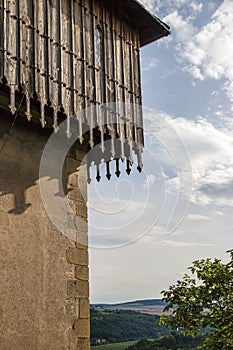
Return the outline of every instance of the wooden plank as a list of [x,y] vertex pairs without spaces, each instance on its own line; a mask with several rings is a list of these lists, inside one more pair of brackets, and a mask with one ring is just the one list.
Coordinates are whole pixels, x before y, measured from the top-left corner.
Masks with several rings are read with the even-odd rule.
[[4,74],[4,52],[5,48],[4,43],[5,36],[4,31],[4,0],[0,0],[0,80],[3,78]]
[[82,71],[81,48],[81,9],[80,5],[78,1],[74,1],[76,2],[73,2],[73,34],[72,38],[73,42],[73,50],[74,54],[73,63],[73,75],[74,97],[74,113],[77,114],[81,111],[82,108],[81,97],[80,95],[82,91],[82,81],[81,77]]
[[87,78],[86,70],[87,60],[86,53],[85,26],[85,15],[86,11],[85,9],[84,0],[80,0],[81,4],[81,28],[80,37],[80,58],[82,61],[80,78],[81,78],[80,82],[81,88],[81,93],[83,108],[84,113],[83,114],[84,122],[87,120],[86,109],[88,105],[87,100],[87,88],[86,84]]
[[14,17],[16,11],[14,3],[5,2],[4,19],[4,32],[9,34],[4,36],[4,73],[10,88],[10,102],[9,107],[13,115],[16,111],[15,102],[15,92],[17,88],[17,71],[16,48],[16,31],[17,23]]
[[37,0],[34,9],[34,14],[36,30],[35,41],[35,65],[36,69],[35,84],[35,91],[37,95],[41,105],[41,121],[43,128],[46,123],[45,116],[45,112],[44,108],[47,103],[49,96],[47,95],[48,91],[47,87],[48,81],[46,77],[47,71],[47,67],[46,58],[47,54],[46,50],[47,46],[46,39],[46,20],[45,16],[46,16],[45,12],[46,8],[45,3],[46,0]]
[[49,42],[49,54],[50,56],[49,73],[50,94],[49,98],[52,107],[54,111],[54,127],[56,130],[58,124],[57,119],[57,114],[60,109],[62,101],[61,100],[61,42],[60,19],[60,10],[58,10],[60,7],[60,0],[50,0],[50,16],[48,32]]
[[60,21],[61,28],[61,59],[62,65],[61,63],[62,83],[62,105],[64,109],[66,115],[70,117],[73,109],[71,104],[72,100],[71,96],[72,92],[72,80],[71,75],[72,69],[71,71],[72,55],[71,56],[72,48],[72,36],[71,32],[72,28],[71,23],[71,1],[61,1],[61,23]]
[[73,42],[73,50],[74,54],[73,63],[73,73],[74,95],[74,113],[77,119],[79,132],[79,136],[81,141],[83,140],[82,131],[83,113],[85,106],[85,88],[84,84],[85,80],[84,79],[84,61],[83,54],[84,50],[83,45],[82,17],[82,4],[76,0],[73,4],[73,38],[72,36]]

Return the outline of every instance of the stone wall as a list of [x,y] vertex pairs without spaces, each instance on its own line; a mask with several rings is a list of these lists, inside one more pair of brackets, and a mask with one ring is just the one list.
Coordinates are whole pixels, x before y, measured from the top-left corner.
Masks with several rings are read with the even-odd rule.
[[[15,124],[9,134],[10,116],[0,109],[0,278],[0,350],[89,350],[89,338],[90,328],[88,266],[87,232],[80,232],[85,239],[80,243],[74,242],[60,233],[47,216],[40,194],[39,183],[39,168],[41,155],[48,138],[47,133],[40,128],[35,128],[29,123]],[[69,202],[83,221],[87,222],[86,198],[83,198],[82,193],[86,194],[85,166],[78,167],[84,152],[81,148],[77,153],[78,161],[67,157],[64,176],[68,191]]]

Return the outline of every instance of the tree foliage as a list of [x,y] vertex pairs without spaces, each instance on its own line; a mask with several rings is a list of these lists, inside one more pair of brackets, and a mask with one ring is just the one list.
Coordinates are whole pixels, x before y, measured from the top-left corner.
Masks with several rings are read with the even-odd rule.
[[166,349],[173,350],[196,350],[200,344],[202,344],[204,340],[204,336],[203,335],[195,336],[183,336],[180,334],[175,333],[170,335],[162,337],[153,341],[145,340],[141,340],[135,344],[128,347],[127,350],[168,350]]
[[191,334],[195,335],[200,333],[201,329],[210,327],[210,331],[203,345],[199,349],[217,350],[215,349],[228,350],[233,349],[233,256],[233,250],[227,251],[231,256],[229,262],[225,264],[219,259],[205,259],[194,261],[192,266],[188,268],[192,274],[185,274],[182,280],[177,281],[176,285],[171,285],[167,291],[162,291],[164,298],[162,299],[168,303],[164,310],[168,312],[171,308],[175,308],[170,315],[161,317],[160,323],[175,329],[181,328],[184,334]]

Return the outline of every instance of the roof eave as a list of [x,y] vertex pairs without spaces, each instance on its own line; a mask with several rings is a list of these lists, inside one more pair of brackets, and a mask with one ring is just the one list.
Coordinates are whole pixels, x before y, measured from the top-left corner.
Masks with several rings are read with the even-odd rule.
[[143,4],[136,0],[130,0],[128,1],[133,1],[136,13],[141,13],[141,16],[136,17],[141,19],[139,21],[138,19],[138,24],[140,40],[140,46],[142,47],[155,41],[167,36],[171,34],[170,27],[149,11],[146,8]]
[[151,36],[150,37],[150,38],[145,39],[145,38],[142,40],[140,40],[140,46],[143,47],[162,38],[167,36],[171,34],[171,32],[164,31],[163,33],[157,33]]

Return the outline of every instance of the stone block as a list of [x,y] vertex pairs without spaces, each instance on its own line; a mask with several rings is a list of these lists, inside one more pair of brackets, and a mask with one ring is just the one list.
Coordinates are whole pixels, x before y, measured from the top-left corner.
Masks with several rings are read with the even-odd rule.
[[78,173],[76,172],[73,173],[68,176],[68,184],[75,187],[78,187],[79,183],[78,178]]
[[89,298],[89,285],[88,281],[70,280],[68,280],[67,283],[67,290],[68,298],[78,298],[80,297]]
[[80,312],[80,319],[86,318],[90,318],[90,306],[89,299],[80,299],[79,314]]
[[83,266],[79,265],[75,267],[75,278],[79,280],[82,280],[87,281],[89,276],[89,270],[87,266]]
[[77,346],[77,350],[82,350],[89,349],[90,347],[90,343],[88,339],[78,339]]
[[75,211],[76,215],[82,217],[87,218],[87,207],[84,201],[80,201],[82,202],[76,202],[75,205],[76,203]]
[[81,338],[89,338],[90,332],[90,320],[88,319],[77,319],[74,324],[74,330],[78,337]]
[[69,199],[84,203],[84,196],[86,196],[85,191],[85,190],[84,188],[81,192],[79,188],[80,187],[77,187],[73,185],[71,185],[70,190],[68,196]]
[[68,263],[77,265],[81,265],[88,266],[88,250],[83,248],[84,249],[78,248],[71,248],[67,250],[66,254]]
[[76,231],[76,247],[79,248],[83,249],[87,249],[88,245],[88,238],[87,234],[81,231],[80,233],[80,231]]

